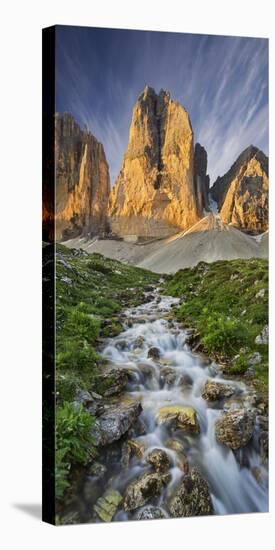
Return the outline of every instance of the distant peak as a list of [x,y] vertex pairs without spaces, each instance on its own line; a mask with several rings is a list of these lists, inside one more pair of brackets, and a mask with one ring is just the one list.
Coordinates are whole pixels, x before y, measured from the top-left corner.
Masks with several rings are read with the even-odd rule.
[[145,100],[148,98],[153,98],[155,99],[159,98],[163,100],[164,99],[170,100],[170,92],[161,88],[158,94],[154,88],[149,86],[150,85],[146,85],[142,93],[140,94],[139,99],[140,100]]

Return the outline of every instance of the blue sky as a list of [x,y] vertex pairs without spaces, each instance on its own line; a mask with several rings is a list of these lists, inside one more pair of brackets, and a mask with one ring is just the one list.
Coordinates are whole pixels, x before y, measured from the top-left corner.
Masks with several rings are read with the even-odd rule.
[[61,113],[69,111],[83,127],[85,123],[97,139],[103,143],[110,170],[112,184],[118,174],[127,145],[132,110],[138,96],[147,84],[158,91],[162,88],[170,91],[172,99],[179,101],[189,112],[194,132],[194,139],[206,148],[208,155],[208,170],[212,184],[218,175],[224,175],[241,151],[252,143],[268,154],[268,41],[264,39],[122,30],[81,27],[58,26],[56,42],[56,110]]

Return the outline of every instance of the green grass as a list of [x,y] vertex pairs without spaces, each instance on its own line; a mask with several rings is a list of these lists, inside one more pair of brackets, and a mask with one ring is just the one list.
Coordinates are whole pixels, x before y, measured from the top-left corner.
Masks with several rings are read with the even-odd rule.
[[144,291],[148,285],[155,285],[160,277],[148,271],[122,264],[117,261],[107,259],[98,254],[87,255],[80,251],[71,250],[61,245],[57,245],[56,250],[56,386],[57,408],[56,437],[56,495],[60,499],[70,484],[69,477],[72,465],[85,463],[92,454],[93,443],[90,434],[90,428],[95,419],[83,409],[76,410],[72,403],[78,389],[93,390],[96,386],[96,378],[104,363],[97,351],[98,338],[118,334],[123,328],[118,314],[125,308],[138,305],[143,302]]
[[57,498],[62,497],[65,491],[69,486],[68,476],[70,472],[72,464],[85,464],[94,456],[95,452],[93,445],[93,440],[90,435],[92,426],[94,425],[94,419],[82,406],[77,410],[72,404],[65,402],[63,405],[57,408],[56,419],[56,444],[55,467],[56,493]]
[[[167,279],[163,293],[170,295],[180,297],[180,306],[175,312],[177,319],[186,325],[196,328],[206,352],[217,359],[227,363],[230,373],[241,375],[246,371],[248,358],[254,351],[259,351],[262,357],[262,362],[255,367],[257,381],[266,391],[268,380],[268,351],[266,345],[255,345],[255,338],[268,322],[268,264],[266,260],[256,259],[244,260],[220,261],[209,264],[202,262],[193,268],[181,270]],[[258,293],[264,289],[264,296]],[[237,359],[233,359],[236,355],[240,355]]]

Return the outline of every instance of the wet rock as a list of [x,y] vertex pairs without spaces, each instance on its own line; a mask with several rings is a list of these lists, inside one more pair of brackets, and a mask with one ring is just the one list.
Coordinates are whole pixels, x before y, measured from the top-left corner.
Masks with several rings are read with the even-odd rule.
[[255,344],[260,345],[266,345],[268,344],[269,336],[269,330],[268,325],[265,325],[262,331],[259,335],[256,336],[255,340]]
[[256,373],[256,369],[252,366],[248,367],[244,374],[244,377],[247,379],[251,379],[255,377]]
[[120,439],[129,429],[134,424],[142,410],[141,402],[128,402],[112,406],[100,416],[97,420],[95,428],[91,431],[95,439],[95,445],[100,446],[104,446]]
[[174,384],[174,383],[176,379],[176,374],[173,368],[169,367],[164,367],[160,369],[160,381],[164,384],[170,385]]
[[143,420],[139,417],[137,419],[129,430],[128,433],[128,437],[132,439],[146,434],[146,426]]
[[257,417],[258,437],[258,443],[261,460],[263,464],[267,464],[268,462],[269,448],[269,443],[268,422],[268,418],[269,417],[261,415]]
[[163,486],[168,480],[163,476],[158,473],[145,473],[135,480],[131,482],[129,486],[127,487],[124,499],[124,507],[125,511],[131,511],[141,507],[145,505],[149,501],[153,498],[159,496],[161,492]]
[[105,397],[109,397],[121,393],[126,387],[128,383],[128,374],[126,370],[122,369],[112,369],[96,377],[95,383],[95,387],[97,392]]
[[180,378],[178,384],[184,389],[189,387],[189,388],[193,385],[193,381],[190,375],[186,374],[183,374]]
[[262,479],[262,472],[261,468],[257,466],[253,466],[251,469],[251,472],[253,476],[259,484],[261,483]]
[[94,506],[94,510],[96,514],[102,521],[106,522],[110,522],[113,518],[117,511],[119,506],[122,501],[122,496],[118,491],[114,490],[107,490],[103,496],[99,498]]
[[188,460],[185,454],[183,453],[177,453],[176,460],[176,465],[183,473],[187,474],[189,471],[189,465]]
[[145,377],[147,377],[151,378],[154,374],[154,367],[151,365],[144,363],[139,363],[138,366],[138,368]]
[[132,439],[127,442],[127,443],[130,449],[132,455],[133,455],[139,458],[142,458],[144,454],[145,450],[145,446],[143,442],[136,439]]
[[252,436],[255,422],[255,418],[253,413],[244,409],[238,410],[230,410],[222,415],[216,422],[215,429],[216,439],[221,443],[234,450],[244,447],[248,444]]
[[146,507],[145,507],[136,514],[135,519],[140,520],[148,520],[159,519],[163,519],[168,517],[166,512],[159,507],[148,506]]
[[166,358],[161,358],[158,362],[162,365],[166,367],[172,365],[172,361]]
[[187,432],[200,433],[200,428],[197,417],[196,411],[192,407],[188,407],[177,405],[173,406],[163,407],[159,410],[157,417],[157,422],[160,426],[163,424],[175,429],[180,429]]
[[128,347],[128,342],[125,340],[120,340],[116,342],[115,346],[118,350],[123,351],[125,351]]
[[166,447],[170,449],[180,453],[184,453],[185,447],[184,449],[184,444],[179,440],[175,438],[170,438],[165,442]]
[[98,462],[94,462],[90,465],[89,465],[86,471],[88,476],[90,476],[94,477],[98,479],[102,479],[105,475],[107,471],[107,470],[106,466]]
[[207,401],[216,401],[227,398],[231,397],[235,392],[235,388],[234,387],[229,385],[230,384],[225,384],[212,380],[208,380],[205,385],[202,392],[202,397]]
[[129,446],[127,441],[123,443],[121,453],[121,465],[124,470],[128,469],[130,462],[131,454],[131,450]]
[[82,390],[78,390],[76,394],[75,400],[73,403],[76,409],[79,409],[83,405],[90,413],[94,415],[98,415],[102,413],[104,409],[103,405],[102,396],[94,392],[90,392]]
[[262,357],[260,353],[258,352],[254,352],[248,359],[247,363],[249,367],[252,367],[261,363],[262,359]]
[[171,463],[170,465],[170,460],[167,454],[164,450],[156,448],[151,452],[147,455],[146,460],[150,465],[152,465],[155,471],[161,473],[166,472],[169,470]]
[[144,294],[144,303],[148,303],[154,300],[155,298],[156,297],[152,294]]
[[159,348],[155,347],[151,347],[148,351],[148,358],[153,358],[151,359],[158,360],[160,357],[160,352]]
[[204,479],[196,468],[192,468],[189,474],[186,474],[177,489],[168,502],[168,507],[169,511],[173,517],[187,517],[209,515],[213,514],[213,507],[210,495],[208,484]]
[[136,349],[142,349],[144,346],[145,338],[143,336],[139,336],[134,342],[133,344],[133,348]]

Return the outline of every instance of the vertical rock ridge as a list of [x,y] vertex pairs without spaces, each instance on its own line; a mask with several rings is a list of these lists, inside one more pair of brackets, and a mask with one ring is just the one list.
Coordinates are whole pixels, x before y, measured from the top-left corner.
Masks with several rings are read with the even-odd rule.
[[243,151],[229,170],[223,177],[218,177],[211,190],[211,195],[218,205],[221,218],[225,223],[234,225],[240,229],[245,231],[258,233],[268,230],[268,193],[269,189],[268,166],[268,159],[262,151],[252,145]]
[[193,132],[190,120],[187,112],[180,104],[172,100],[168,92],[161,90],[158,95],[152,88],[146,86],[134,107],[129,135],[129,141],[120,172],[110,196],[109,209],[110,224],[112,232],[121,236],[133,235],[144,238],[155,237],[166,237],[197,222],[202,213],[201,209],[197,207],[193,177]]
[[56,164],[55,168],[56,176],[56,240],[81,234],[100,234],[107,231],[107,206],[110,189],[109,169],[102,144],[86,129],[82,130],[69,112],[62,116],[57,113],[55,117],[55,158]]

